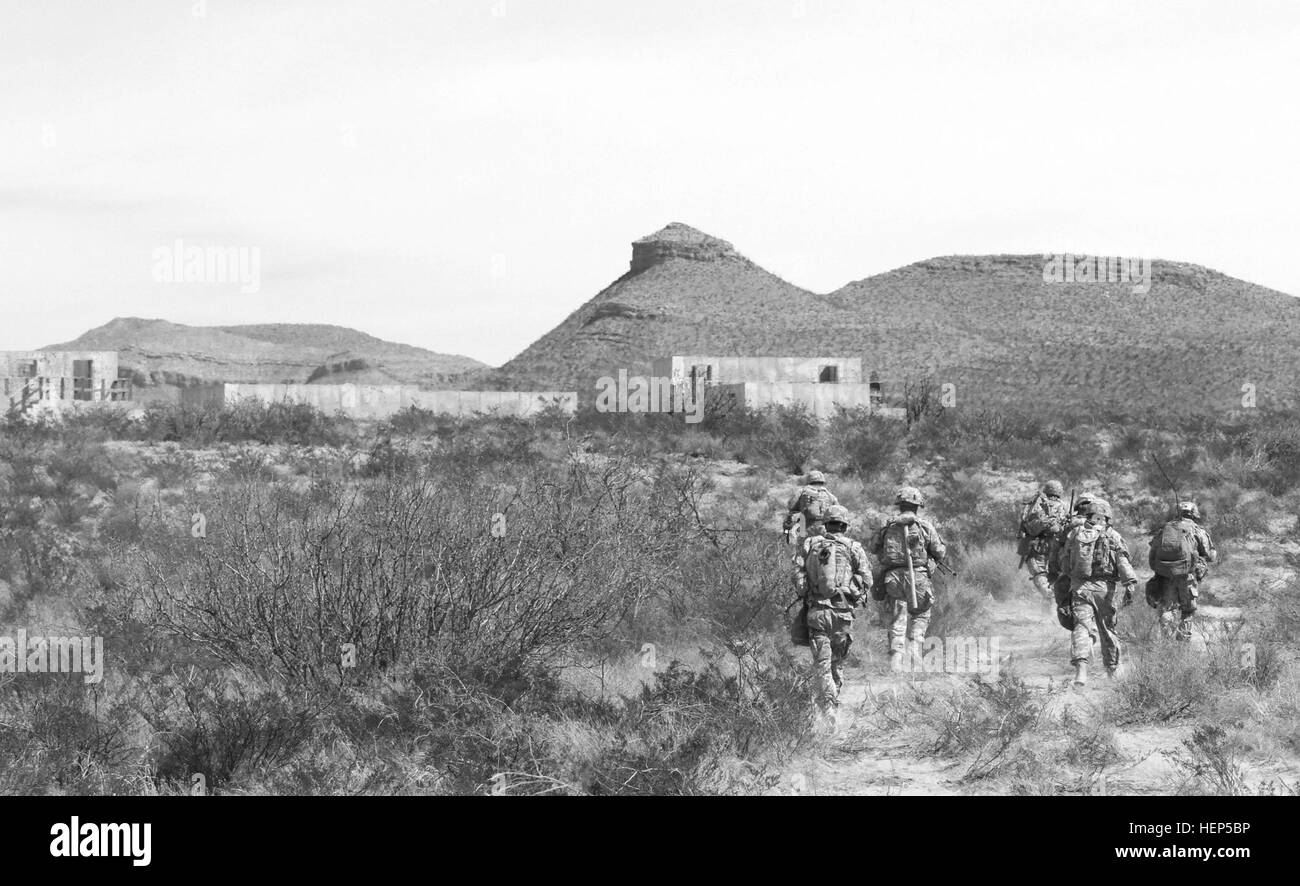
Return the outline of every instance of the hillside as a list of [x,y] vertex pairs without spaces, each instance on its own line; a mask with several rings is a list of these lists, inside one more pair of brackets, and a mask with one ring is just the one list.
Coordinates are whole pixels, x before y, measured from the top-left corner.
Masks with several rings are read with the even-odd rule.
[[348,382],[444,385],[471,371],[484,368],[484,364],[467,357],[439,354],[417,347],[385,341],[353,329],[321,324],[276,324],[212,327],[187,326],[158,319],[118,318],[69,342],[46,346],[50,349],[99,349],[119,351],[122,368],[131,371],[138,384],[184,386],[205,382]]
[[646,372],[653,357],[676,353],[765,356],[821,353],[857,356],[895,391],[904,379],[925,374],[956,384],[959,402],[1088,407],[1098,404],[1222,411],[1240,406],[1243,383],[1254,383],[1261,407],[1293,402],[1300,393],[1300,303],[1295,298],[1191,264],[1153,261],[1151,291],[1139,296],[1128,283],[1044,283],[1042,255],[958,256],[935,258],[855,282],[821,296],[777,278],[737,252],[729,243],[676,223],[633,244],[632,268],[494,374],[496,385],[593,390],[596,378],[623,368]]

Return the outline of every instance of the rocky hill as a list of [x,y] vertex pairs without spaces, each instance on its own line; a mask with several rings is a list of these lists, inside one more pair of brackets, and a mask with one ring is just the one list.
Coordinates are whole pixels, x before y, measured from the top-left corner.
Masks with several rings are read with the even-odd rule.
[[417,347],[385,341],[350,328],[317,324],[276,324],[212,327],[187,326],[158,319],[118,318],[71,341],[46,347],[50,349],[98,349],[119,351],[122,368],[130,372],[138,385],[181,387],[206,382],[348,382],[417,384],[436,387],[455,383],[466,374],[487,367],[468,357],[439,354]]
[[810,354],[857,356],[889,386],[925,376],[955,385],[959,403],[1020,404],[1032,409],[1084,409],[1105,406],[1218,411],[1240,407],[1244,384],[1253,385],[1260,407],[1295,403],[1300,391],[1300,300],[1190,263],[1152,261],[1149,291],[1139,295],[1131,282],[1045,282],[1043,255],[956,256],[935,258],[848,284],[830,294],[815,294],[776,277],[744,257],[728,243],[677,222],[634,243],[630,270],[491,376],[495,385],[594,391],[596,379],[622,368],[645,373],[653,357],[684,353],[764,356]]

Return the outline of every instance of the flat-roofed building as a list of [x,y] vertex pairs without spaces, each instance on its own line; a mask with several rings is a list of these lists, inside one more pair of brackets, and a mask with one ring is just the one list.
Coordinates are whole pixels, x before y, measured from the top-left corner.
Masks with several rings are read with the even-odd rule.
[[0,351],[0,393],[8,410],[23,412],[34,409],[56,409],[81,403],[99,403],[131,400],[131,386],[129,380],[119,378],[119,361],[117,351]]

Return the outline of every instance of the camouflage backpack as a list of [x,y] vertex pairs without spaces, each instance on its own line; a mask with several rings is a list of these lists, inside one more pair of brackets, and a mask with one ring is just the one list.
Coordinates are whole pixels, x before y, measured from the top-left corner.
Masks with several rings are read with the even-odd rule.
[[908,561],[904,538],[906,533],[906,544],[911,553],[911,558],[914,568],[924,568],[928,560],[924,537],[914,514],[903,514],[891,519],[884,528],[880,559],[883,566],[888,569],[906,566]]
[[823,521],[828,510],[834,504],[832,495],[824,486],[808,486],[802,492],[802,511],[807,525]]
[[805,561],[808,594],[813,600],[826,601],[838,594],[853,594],[851,582],[853,575],[852,557],[849,545],[845,539],[834,536],[814,536]]
[[1154,570],[1158,575],[1169,578],[1185,576],[1193,572],[1196,565],[1197,542],[1194,529],[1179,519],[1165,524],[1155,542]]
[[1085,581],[1095,576],[1103,576],[1113,574],[1113,568],[1110,562],[1111,544],[1104,527],[1084,523],[1075,530],[1069,542],[1072,556],[1072,566],[1070,577],[1076,580]]
[[1026,557],[1032,553],[1032,543],[1035,533],[1030,532],[1028,524],[1032,513],[1038,506],[1039,500],[1043,497],[1041,492],[1022,506],[1018,527],[1016,554],[1021,557]]
[[1033,539],[1052,533],[1059,529],[1060,523],[1059,519],[1052,515],[1051,499],[1040,493],[1030,504],[1022,516],[1021,530],[1027,538]]

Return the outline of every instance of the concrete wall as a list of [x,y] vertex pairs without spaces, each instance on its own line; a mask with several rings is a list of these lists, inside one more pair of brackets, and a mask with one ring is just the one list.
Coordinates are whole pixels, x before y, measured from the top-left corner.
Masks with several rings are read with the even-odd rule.
[[675,383],[685,383],[693,366],[709,366],[712,370],[712,384],[731,384],[749,382],[818,383],[822,367],[833,366],[838,369],[837,383],[854,384],[864,382],[861,358],[833,357],[727,357],[696,355],[676,355],[652,360],[652,374],[657,377],[671,377]]
[[429,391],[408,385],[234,384],[220,385],[220,399],[216,401],[210,387],[182,390],[182,402],[201,404],[220,402],[231,405],[248,398],[265,403],[284,402],[308,404],[328,414],[341,413],[351,418],[383,419],[411,407],[452,415],[468,415],[484,413],[523,417],[536,414],[555,402],[568,414],[575,413],[577,406],[577,392],[457,391]]
[[724,410],[737,404],[758,410],[774,406],[800,406],[819,419],[829,419],[840,409],[867,408],[876,414],[897,418],[902,418],[902,409],[873,406],[872,386],[864,383],[828,384],[816,383],[747,382],[743,383],[719,385],[710,389],[706,401],[706,410],[713,409]]
[[220,409],[225,403],[225,385],[217,383],[192,386],[180,388],[177,393],[177,402],[184,406],[205,409]]
[[[114,382],[118,380],[118,355],[116,351],[0,351],[0,401],[8,408],[39,407],[58,408],[62,403],[110,401]],[[84,360],[91,361],[89,384],[80,388],[86,396],[79,400],[74,396],[77,389],[74,362]]]

